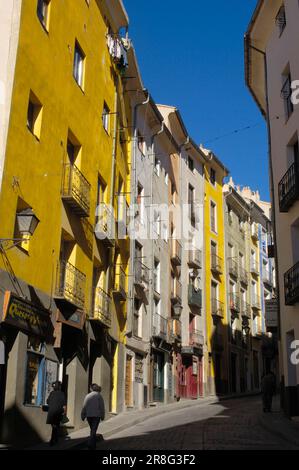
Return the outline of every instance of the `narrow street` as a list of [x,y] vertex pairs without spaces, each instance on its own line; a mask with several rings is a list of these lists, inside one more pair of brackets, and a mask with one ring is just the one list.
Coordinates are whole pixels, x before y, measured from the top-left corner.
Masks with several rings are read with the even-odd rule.
[[[116,434],[98,445],[98,450],[235,450],[270,450],[275,449],[294,450],[298,448],[268,431],[260,424],[261,412],[261,401],[260,397],[236,399],[203,406],[199,405],[191,408],[174,411],[162,416],[149,419],[120,433]],[[279,412],[274,409],[273,413]]]

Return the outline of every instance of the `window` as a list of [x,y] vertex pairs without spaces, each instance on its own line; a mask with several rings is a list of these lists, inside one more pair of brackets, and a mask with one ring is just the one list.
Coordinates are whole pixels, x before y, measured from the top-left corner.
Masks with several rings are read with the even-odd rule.
[[191,223],[194,227],[195,223],[195,210],[194,206],[195,198],[195,193],[194,188],[190,185],[189,184],[188,191],[188,199],[189,211],[189,215],[191,222]]
[[216,171],[212,168],[211,167],[210,174],[210,180],[211,184],[215,185],[216,181]]
[[155,259],[154,262],[154,270],[153,274],[154,280],[154,290],[156,293],[160,293],[160,263],[159,261]]
[[194,163],[193,159],[189,156],[188,157],[188,166],[189,170],[193,172],[194,170]]
[[293,112],[294,108],[292,100],[292,90],[291,85],[292,81],[290,72],[288,70],[288,72],[282,75],[282,83],[283,83],[281,91],[281,96],[284,101],[284,106],[285,110],[286,120],[290,117]]
[[42,110],[42,106],[40,102],[37,97],[36,97],[32,91],[30,91],[28,106],[27,113],[27,127],[35,137],[40,138],[41,130]]
[[47,30],[48,30],[49,26],[49,22],[50,4],[50,0],[38,0],[37,5],[37,15],[43,27]]
[[74,60],[73,71],[73,75],[78,85],[83,89],[84,83],[84,68],[85,56],[82,50],[77,41],[76,40],[75,47]]
[[275,20],[276,24],[279,29],[280,36],[282,34],[286,26],[286,14],[284,5],[282,5],[278,12],[278,13]]
[[140,299],[139,299],[135,297],[134,300],[134,309],[133,328],[133,335],[136,337],[141,337],[140,326],[140,315],[141,303]]
[[137,135],[138,143],[138,147],[139,151],[143,154],[141,155],[145,155],[145,142],[144,138],[138,130],[138,137]]
[[171,179],[171,204],[175,205],[176,201],[176,188],[175,184]]
[[155,157],[155,164],[154,171],[157,176],[160,176],[161,162],[160,160]]
[[110,110],[105,101],[103,107],[102,120],[103,126],[106,132],[109,134],[109,124],[110,118],[109,120]]
[[216,225],[216,216],[217,218],[216,209],[216,204],[212,201],[211,200],[210,207],[210,222],[211,230],[216,233],[217,228]]

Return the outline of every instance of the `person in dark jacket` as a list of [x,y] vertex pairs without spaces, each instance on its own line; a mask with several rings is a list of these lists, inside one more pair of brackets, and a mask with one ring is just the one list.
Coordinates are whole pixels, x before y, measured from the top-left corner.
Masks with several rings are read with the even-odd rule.
[[266,412],[271,412],[273,395],[275,394],[276,384],[275,376],[272,372],[268,372],[267,374],[263,376],[261,384],[263,386],[261,387],[263,402],[263,411]]
[[90,388],[90,393],[86,395],[81,413],[81,417],[83,421],[87,418],[90,428],[90,437],[88,443],[88,449],[92,450],[96,450],[96,439],[97,431],[100,421],[105,419],[105,407],[103,398],[101,394],[101,388],[96,384],[92,384]]
[[53,390],[50,394],[47,400],[48,407],[47,424],[50,424],[52,427],[52,431],[50,443],[51,446],[58,442],[60,424],[64,414],[66,414],[66,398],[64,393],[61,389],[61,382],[57,381],[52,384]]

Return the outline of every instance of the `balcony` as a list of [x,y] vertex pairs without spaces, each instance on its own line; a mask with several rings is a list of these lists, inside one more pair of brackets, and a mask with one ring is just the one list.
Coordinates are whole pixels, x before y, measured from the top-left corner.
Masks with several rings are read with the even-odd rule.
[[180,243],[176,240],[173,239],[172,241],[172,245],[171,260],[173,264],[177,266],[181,265],[182,255],[182,247]]
[[259,263],[257,261],[253,260],[252,260],[250,264],[250,272],[255,275],[259,275]]
[[263,282],[269,286],[273,286],[273,281],[272,276],[270,271],[264,268],[263,271],[262,275],[263,279]]
[[154,313],[153,315],[152,334],[154,337],[162,338],[160,339],[167,340],[168,320],[167,318],[163,317],[159,314],[158,313]]
[[201,331],[197,330],[193,329],[195,330],[190,331],[189,336],[189,344],[194,346],[197,347],[203,347],[204,343],[204,337]]
[[211,311],[212,315],[217,317],[224,318],[224,303],[220,301],[217,299],[212,299],[211,302]]
[[189,253],[188,265],[192,268],[196,269],[200,269],[202,266],[202,254],[201,250],[193,249],[194,250],[190,250]]
[[241,316],[245,318],[250,319],[251,317],[251,305],[244,301],[241,301],[240,308]]
[[252,223],[251,228],[251,236],[253,240],[258,241],[259,237],[259,235],[258,224],[256,223]]
[[202,290],[200,289],[195,289],[195,287],[191,284],[189,284],[188,289],[188,303],[189,305],[198,309],[201,309],[202,307]]
[[55,293],[54,295],[56,299],[61,300],[68,302],[78,308],[84,308],[85,298],[85,292],[86,276],[80,271],[76,268],[70,263],[65,261],[60,261],[58,264],[57,273]]
[[80,171],[76,166],[69,163],[64,165],[63,171],[62,192],[62,198],[72,209],[79,217],[89,217],[90,213],[90,191],[91,187],[89,183]]
[[95,229],[95,233],[96,237],[106,245],[110,247],[114,246],[114,238],[115,240],[114,231],[115,226],[114,221],[114,216],[112,208],[104,203],[100,203],[97,209],[98,213],[97,214],[97,221]]
[[228,261],[228,267],[230,275],[236,278],[238,277],[238,264],[235,259],[229,258]]
[[298,261],[291,269],[285,273],[284,277],[285,297],[285,304],[288,305],[293,305],[299,302],[299,263]]
[[181,303],[182,295],[182,286],[181,282],[177,279],[173,280],[172,279],[171,292],[171,302],[174,303]]
[[135,262],[135,278],[134,283],[140,287],[144,289],[149,286],[149,270],[141,261],[137,259]]
[[168,336],[171,343],[173,343],[176,341],[180,341],[181,339],[181,322],[180,320],[171,318],[171,319],[168,320]]
[[239,296],[235,293],[230,293],[229,296],[229,304],[230,310],[236,313],[239,313],[240,311],[240,300]]
[[240,282],[244,284],[244,285],[248,285],[249,281],[249,277],[247,272],[244,268],[240,266],[239,269]]
[[286,213],[290,208],[299,198],[299,177],[298,166],[294,162],[288,170],[279,183],[278,189],[279,193],[279,202],[280,212]]
[[105,326],[109,328],[111,327],[111,301],[112,303],[111,297],[101,288],[99,287],[95,289],[95,297],[94,308],[93,319],[98,321],[100,322]]
[[223,260],[218,255],[214,254],[212,254],[211,257],[211,269],[214,273],[218,274],[222,274],[223,272]]
[[115,282],[114,286],[113,293],[114,296],[117,300],[122,301],[126,300],[126,274],[122,266],[117,265],[116,268],[115,278]]
[[261,301],[259,296],[257,295],[252,294],[251,299],[251,307],[255,310],[260,310],[261,308]]

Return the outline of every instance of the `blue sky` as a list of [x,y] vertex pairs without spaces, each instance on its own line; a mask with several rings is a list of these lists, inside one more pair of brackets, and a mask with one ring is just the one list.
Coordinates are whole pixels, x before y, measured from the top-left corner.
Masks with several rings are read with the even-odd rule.
[[[130,18],[130,36],[134,43],[144,84],[150,91],[156,102],[177,106],[180,110],[187,128],[194,140],[212,149],[230,170],[235,182],[259,190],[262,198],[269,200],[266,125],[245,85],[244,76],[244,63],[243,38],[257,0],[216,0],[212,1],[196,0],[123,0]],[[247,127],[252,126],[249,130],[233,133],[237,129]],[[229,133],[233,134],[222,138],[218,138]]]

